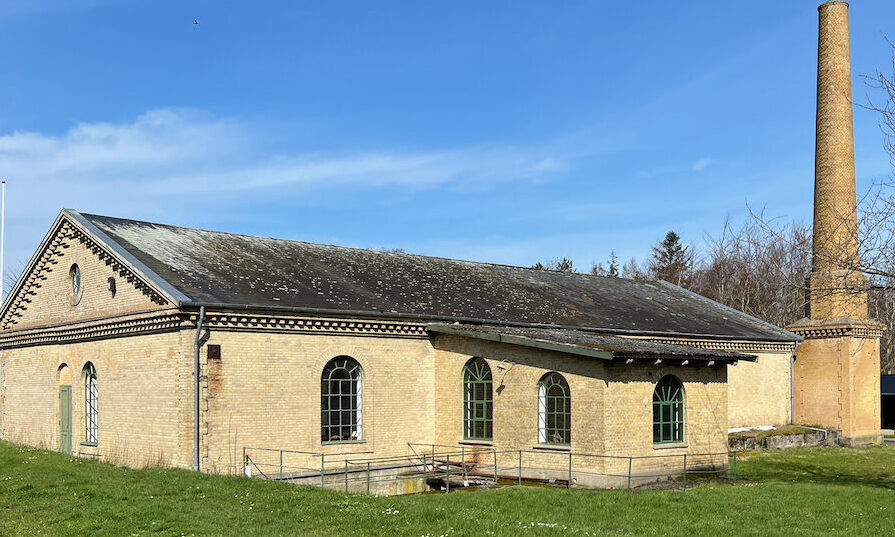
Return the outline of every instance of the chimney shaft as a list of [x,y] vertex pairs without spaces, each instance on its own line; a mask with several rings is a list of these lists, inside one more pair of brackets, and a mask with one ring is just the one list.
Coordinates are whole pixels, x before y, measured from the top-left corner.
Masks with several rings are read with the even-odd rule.
[[858,318],[866,318],[866,294],[862,291],[866,279],[855,270],[858,260],[858,233],[856,203],[854,145],[848,13],[848,3],[843,1],[830,1],[819,6],[819,28],[816,133],[814,219],[813,250],[810,307],[811,319],[829,319],[847,315]]

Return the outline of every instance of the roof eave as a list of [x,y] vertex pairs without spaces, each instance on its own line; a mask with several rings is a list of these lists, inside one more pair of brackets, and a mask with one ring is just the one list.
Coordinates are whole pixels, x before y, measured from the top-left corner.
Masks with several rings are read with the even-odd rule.
[[507,334],[473,331],[439,323],[431,323],[426,326],[428,331],[497,342],[517,345],[595,358],[610,361],[615,358],[612,352],[584,347],[576,345],[553,342],[541,339],[529,338]]
[[723,341],[747,341],[777,343],[796,343],[791,339],[783,337],[777,338],[754,338],[732,335],[622,329],[525,322],[494,319],[415,313],[388,312],[369,310],[360,310],[273,305],[224,303],[189,299],[183,301],[179,306],[184,309],[198,309],[202,307],[224,311],[250,311],[280,313],[294,313],[326,315],[341,317],[349,316],[407,320],[422,322],[465,323],[479,325],[488,325],[518,327],[567,329],[593,333],[624,336],[653,337],[692,339],[703,339]]
[[698,356],[678,355],[663,353],[639,353],[612,351],[572,344],[514,335],[463,329],[462,327],[440,323],[428,323],[427,331],[454,335],[523,346],[571,354],[597,358],[609,361],[627,359],[642,361],[660,360],[665,361],[692,361],[700,364],[713,361],[725,363],[733,363],[739,361],[755,361],[757,357],[750,355],[742,355],[731,353],[720,353],[716,355]]

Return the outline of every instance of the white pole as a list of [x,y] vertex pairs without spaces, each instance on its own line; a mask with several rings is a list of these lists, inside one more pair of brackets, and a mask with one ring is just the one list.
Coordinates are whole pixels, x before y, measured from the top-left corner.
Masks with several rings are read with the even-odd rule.
[[0,183],[0,304],[4,303],[5,293],[4,262],[5,240],[5,194],[6,180],[2,180]]

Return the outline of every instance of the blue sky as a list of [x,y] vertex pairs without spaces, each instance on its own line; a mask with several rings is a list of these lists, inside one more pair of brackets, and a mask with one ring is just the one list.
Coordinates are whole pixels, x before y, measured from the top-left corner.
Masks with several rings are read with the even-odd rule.
[[[812,198],[817,16],[815,1],[683,2],[317,2],[35,0],[0,3],[0,175],[8,179],[8,260],[27,260],[60,208],[244,233],[522,265],[566,255],[582,270],[616,250],[621,258],[642,257],[671,228],[697,246],[729,216],[737,222],[747,217],[747,203],[772,215],[809,222]],[[852,53],[856,101],[865,101],[859,75],[889,68],[892,52],[882,35],[895,36],[895,1],[852,1]],[[892,172],[873,113],[855,110],[859,188]]]

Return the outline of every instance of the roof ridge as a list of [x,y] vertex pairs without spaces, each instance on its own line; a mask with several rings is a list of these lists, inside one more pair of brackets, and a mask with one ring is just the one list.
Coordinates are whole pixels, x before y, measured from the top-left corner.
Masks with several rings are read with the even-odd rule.
[[660,280],[639,279],[607,276],[583,272],[566,272],[547,269],[537,269],[530,267],[484,261],[480,261],[406,252],[398,252],[361,247],[313,242],[301,240],[259,235],[255,235],[195,227],[189,227],[143,220],[133,219],[79,212],[84,217],[90,217],[157,226],[161,227],[196,231],[256,239],[262,239],[334,248],[348,250],[355,250],[385,255],[406,256],[490,266],[533,271],[540,273],[555,274],[617,280],[628,282],[653,283],[659,283]]

